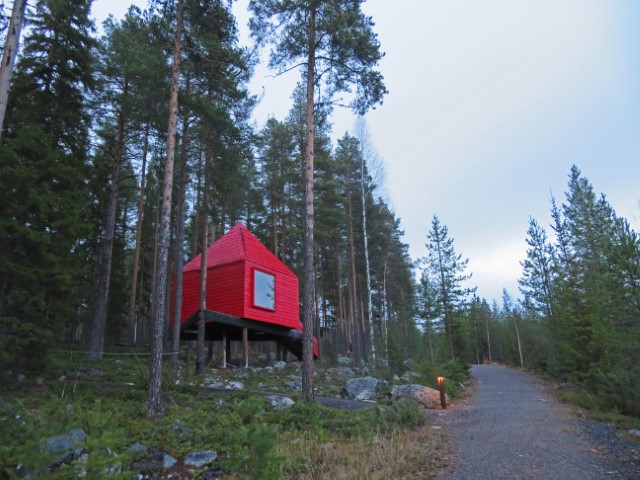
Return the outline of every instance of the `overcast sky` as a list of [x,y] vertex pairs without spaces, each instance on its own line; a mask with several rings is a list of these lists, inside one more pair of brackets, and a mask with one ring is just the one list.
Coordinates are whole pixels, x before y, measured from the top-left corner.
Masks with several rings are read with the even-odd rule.
[[[499,300],[503,286],[517,297],[517,278],[521,275],[520,261],[525,257],[527,220],[531,215],[546,227],[550,222],[550,195],[563,202],[570,166],[575,163],[599,193],[604,193],[618,214],[638,227],[640,188],[640,2],[633,0],[484,0],[369,0],[363,6],[365,13],[373,17],[381,46],[386,55],[380,65],[389,93],[383,104],[366,115],[371,138],[385,165],[387,196],[400,221],[413,259],[426,255],[426,236],[434,213],[449,230],[457,252],[469,259],[469,271],[481,297]],[[296,71],[275,79],[264,69],[258,69],[250,88],[264,98],[255,111],[256,126],[261,127],[270,115],[283,120],[290,107],[290,95],[299,75]],[[120,18],[130,1],[98,0],[93,9],[98,19],[110,12]],[[353,128],[354,117],[342,108],[334,114],[334,138]],[[242,33],[246,31],[248,0],[238,0],[234,7]]]

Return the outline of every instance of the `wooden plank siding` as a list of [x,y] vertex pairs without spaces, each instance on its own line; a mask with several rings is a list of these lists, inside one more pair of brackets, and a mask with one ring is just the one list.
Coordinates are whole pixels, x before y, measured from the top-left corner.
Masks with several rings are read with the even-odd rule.
[[[302,331],[302,324],[299,317],[299,287],[297,277],[251,233],[239,222],[228,232],[208,248],[207,301],[207,309],[229,315],[283,326]],[[181,318],[181,324],[186,321],[199,309],[199,284],[200,254],[186,264],[183,270],[183,296]],[[273,275],[275,279],[275,309],[271,310],[253,306],[254,269]]]

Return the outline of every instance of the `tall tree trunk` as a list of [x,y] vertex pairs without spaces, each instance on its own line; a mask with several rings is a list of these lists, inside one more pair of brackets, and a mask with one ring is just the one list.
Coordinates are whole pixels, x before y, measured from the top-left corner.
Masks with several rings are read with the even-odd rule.
[[474,342],[476,354],[476,359],[477,363],[475,364],[479,365],[480,363],[479,351],[478,342],[478,334],[477,329],[478,331],[477,322],[475,318],[474,317],[473,324],[474,338]]
[[304,175],[304,197],[305,205],[304,238],[304,264],[303,273],[304,279],[302,303],[303,307],[303,352],[302,375],[302,400],[307,401],[314,399],[314,387],[313,383],[314,369],[313,337],[315,288],[314,265],[314,98],[315,66],[315,29],[316,13],[315,6],[312,6],[309,19],[309,35],[307,69],[306,111],[306,141]]
[[426,326],[429,350],[431,363],[432,365],[435,363],[433,345],[433,327],[430,319],[426,319]]
[[388,264],[388,254],[384,264],[383,275],[382,302],[381,308],[382,316],[383,339],[385,354],[385,366],[389,364],[388,334],[388,319],[387,296],[387,290],[386,283]]
[[366,321],[369,331],[370,350],[369,351],[369,362],[373,364],[376,360],[376,348],[375,331],[372,313],[372,300],[371,281],[369,255],[367,225],[366,205],[365,184],[365,163],[364,154],[362,155],[361,172],[361,188],[362,210],[363,241],[364,245],[365,270],[367,294],[367,311]]
[[353,347],[354,357],[358,363],[366,358],[363,334],[364,332],[361,325],[361,319],[358,307],[357,282],[355,259],[355,248],[353,228],[351,196],[348,195],[347,209],[348,229],[348,239],[349,279],[349,298],[350,296],[349,307],[350,320],[353,330]]
[[[186,193],[186,188],[188,179],[187,158],[188,130],[189,126],[188,113],[185,112],[182,127],[180,161],[180,171],[181,175],[179,188],[178,209],[176,224],[175,273],[175,292],[172,337],[171,352],[172,350],[171,365],[174,377],[178,378],[180,335],[182,308],[183,280],[184,250],[185,213]],[[186,96],[189,96],[189,77],[187,74],[186,83]]]
[[336,287],[338,295],[337,316],[337,323],[340,327],[342,336],[339,350],[341,354],[345,354],[347,350],[351,350],[351,337],[348,330],[345,327],[345,305],[342,284],[342,264],[340,256],[341,249],[338,241],[336,241],[335,246],[336,279]]
[[1,137],[4,121],[13,71],[18,52],[21,28],[22,28],[27,1],[25,0],[14,0],[12,12],[2,57],[2,62],[0,65],[0,137]]
[[127,343],[130,345],[136,345],[138,341],[137,334],[137,326],[139,311],[139,304],[136,303],[136,293],[138,282],[138,275],[140,267],[141,240],[142,236],[142,228],[144,216],[145,182],[146,184],[146,165],[149,143],[149,139],[150,127],[147,123],[145,130],[142,158],[140,185],[140,189],[137,208],[137,214],[136,233],[134,255],[132,266],[131,283],[129,299],[128,322],[128,336]]
[[489,322],[489,317],[485,310],[484,316],[485,316],[486,337],[487,338],[488,350],[488,358],[490,363],[492,362],[491,345],[490,339]]
[[514,315],[513,319],[516,336],[520,362],[521,368],[525,369],[524,368],[524,363],[521,342],[517,320],[516,316]]
[[209,203],[208,188],[208,170],[210,159],[210,149],[206,149],[203,172],[204,177],[203,182],[202,201],[200,206],[201,210],[200,214],[201,220],[201,252],[200,275],[199,308],[199,314],[197,332],[196,367],[196,374],[200,375],[204,372],[205,358],[204,345],[205,347],[205,327],[206,305],[207,283],[208,242],[208,207]]
[[176,128],[178,112],[178,95],[181,48],[183,0],[178,0],[173,61],[170,92],[167,143],[167,151],[165,164],[163,188],[163,197],[160,221],[160,232],[158,258],[158,269],[154,300],[156,306],[152,320],[153,328],[151,340],[150,377],[149,383],[147,409],[147,415],[151,417],[161,414],[164,410],[161,399],[163,330],[164,326],[163,316],[165,311],[165,290],[170,232],[170,222],[176,135]]
[[[121,106],[118,116],[118,129],[111,175],[106,217],[104,231],[104,236],[100,251],[99,271],[95,305],[93,314],[89,348],[89,357],[93,359],[103,358],[107,310],[109,295],[110,280],[114,239],[115,235],[116,218],[119,195],[119,181],[124,149],[125,137],[125,112]],[[123,96],[127,97],[127,86],[125,82]]]

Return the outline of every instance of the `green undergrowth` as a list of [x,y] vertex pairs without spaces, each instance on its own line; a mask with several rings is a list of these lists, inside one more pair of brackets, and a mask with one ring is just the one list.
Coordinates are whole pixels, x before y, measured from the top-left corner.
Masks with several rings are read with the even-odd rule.
[[[88,478],[105,478],[104,470],[116,462],[122,465],[122,472],[108,477],[130,479],[136,472],[128,467],[140,458],[129,448],[136,442],[155,448],[177,458],[196,450],[215,450],[218,454],[217,465],[225,469],[231,478],[267,479],[294,478],[312,470],[318,460],[314,455],[313,445],[369,445],[375,439],[414,429],[425,420],[415,402],[401,402],[357,411],[326,408],[316,403],[296,402],[291,408],[275,411],[264,397],[243,391],[230,393],[207,391],[182,379],[177,383],[171,379],[168,363],[163,385],[164,415],[151,419],[146,417],[147,377],[146,359],[117,357],[93,362],[82,359],[57,359],[42,376],[17,382],[5,375],[0,380],[3,386],[0,401],[0,480],[18,478],[17,467],[22,464],[33,470],[44,469],[59,455],[42,452],[40,448],[49,437],[81,428],[86,436],[83,445],[90,453],[88,462],[84,467]],[[253,388],[264,384],[265,379],[249,375],[242,380]],[[68,467],[63,467],[46,478],[73,478]],[[223,378],[229,372],[216,372],[217,377]]]
[[470,377],[470,365],[460,361],[449,360],[441,363],[435,364],[428,362],[420,364],[418,370],[421,376],[420,379],[426,385],[438,390],[437,380],[438,376],[443,376],[445,380],[445,386],[447,394],[452,397],[457,397],[461,394],[465,384],[469,383]]
[[566,382],[559,384],[558,380],[553,376],[543,371],[535,371],[535,375],[548,386],[558,399],[565,403],[579,408],[583,415],[591,419],[615,424],[622,429],[640,429],[640,417],[624,412],[615,406],[620,400],[612,397],[616,394],[616,390],[612,389],[604,394],[601,391],[587,388],[576,383]]
[[623,429],[640,429],[640,418],[631,416],[611,407],[610,403],[606,399],[599,395],[595,395],[584,388],[577,386],[572,386],[558,391],[557,395],[562,401],[569,404],[580,408],[589,418],[605,422],[613,423]]

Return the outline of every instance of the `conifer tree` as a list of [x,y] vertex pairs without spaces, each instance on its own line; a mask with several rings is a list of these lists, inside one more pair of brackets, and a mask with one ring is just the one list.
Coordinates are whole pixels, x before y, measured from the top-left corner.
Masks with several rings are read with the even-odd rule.
[[438,291],[438,300],[440,304],[445,334],[448,340],[451,358],[455,360],[460,357],[464,349],[459,316],[468,296],[474,292],[475,288],[466,287],[462,284],[471,278],[471,274],[465,274],[469,259],[463,259],[461,254],[457,254],[454,247],[454,239],[448,236],[448,228],[440,222],[438,217],[434,215],[427,237],[429,241],[426,245],[428,250],[426,261],[427,267],[431,273]]
[[53,337],[59,338],[81,312],[87,299],[78,294],[80,286],[87,281],[88,245],[91,229],[86,206],[90,203],[85,182],[88,164],[90,120],[87,103],[95,84],[93,71],[95,42],[92,37],[93,26],[89,18],[91,0],[58,1],[41,0],[36,3],[30,31],[25,39],[23,54],[18,63],[5,123],[5,133],[0,153],[0,186],[7,200],[0,207],[0,248],[3,253],[0,269],[0,315],[12,338],[5,351],[13,353],[18,369],[22,360],[41,358]]
[[351,85],[357,85],[356,95],[352,103],[354,110],[363,113],[381,101],[386,91],[380,73],[374,69],[381,57],[378,40],[372,30],[373,22],[360,11],[361,0],[333,0],[329,1],[307,0],[286,1],[278,0],[252,0],[249,5],[255,16],[250,23],[253,36],[260,42],[270,41],[275,45],[270,60],[270,65],[282,73],[301,62],[304,66],[303,75],[306,82],[306,131],[304,176],[305,198],[304,270],[302,295],[304,335],[303,372],[303,399],[308,400],[313,399],[313,333],[315,302],[314,231],[314,125],[315,87],[321,82],[328,86],[329,99],[336,92],[349,90]]

